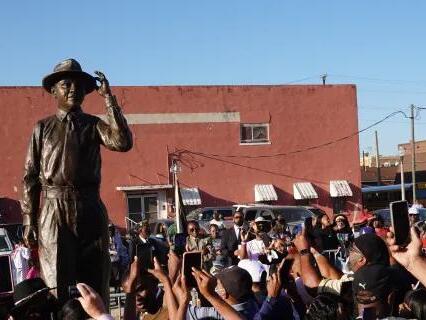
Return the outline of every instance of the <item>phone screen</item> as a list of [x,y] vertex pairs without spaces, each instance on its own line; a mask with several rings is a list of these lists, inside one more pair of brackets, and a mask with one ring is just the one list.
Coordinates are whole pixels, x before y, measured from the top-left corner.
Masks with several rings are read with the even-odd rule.
[[186,240],[186,235],[182,233],[179,233],[175,235],[174,240],[174,252],[180,255],[184,253],[182,252],[185,252]]
[[377,319],[376,313],[376,309],[373,307],[367,307],[369,308],[364,308],[362,314],[362,319],[365,320],[373,320]]
[[146,246],[136,245],[136,254],[138,258],[139,264],[142,270],[146,271],[148,269],[152,269],[154,268],[153,261],[152,249],[150,246]]
[[391,223],[394,231],[395,239],[395,243],[398,245],[406,245],[409,241],[410,228],[408,214],[408,205],[407,201],[396,201],[390,203],[390,209]]
[[9,293],[13,292],[13,287],[11,270],[10,263],[10,257],[7,255],[3,255],[5,256],[0,256],[0,295],[5,293]]
[[189,287],[197,287],[197,284],[195,279],[192,274],[192,268],[194,267],[200,270],[201,270],[202,262],[202,255],[201,251],[196,251],[192,252],[186,252],[183,254],[182,273],[185,276],[187,285]]

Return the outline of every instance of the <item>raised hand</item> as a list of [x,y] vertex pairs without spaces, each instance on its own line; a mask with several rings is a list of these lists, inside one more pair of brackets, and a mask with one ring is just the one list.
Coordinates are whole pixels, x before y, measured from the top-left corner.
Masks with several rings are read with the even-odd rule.
[[179,305],[185,304],[189,303],[190,297],[189,291],[186,285],[185,275],[184,277],[183,275],[178,277],[173,287],[173,293],[174,293]]
[[390,228],[390,232],[388,232],[386,240],[389,246],[390,252],[396,261],[407,269],[410,270],[414,263],[417,259],[421,258],[422,252],[422,243],[416,231],[415,227],[411,227],[410,234],[411,240],[407,247],[402,247],[395,244],[395,239],[392,228]]
[[133,261],[130,266],[130,270],[128,276],[122,282],[123,291],[126,293],[131,293],[135,291],[136,287],[136,285],[140,276],[140,268],[137,256],[135,256]]
[[192,274],[193,274],[200,292],[206,298],[215,294],[215,290],[217,283],[217,279],[205,271],[203,270],[197,270],[196,268],[192,268]]
[[95,77],[96,80],[100,82],[100,85],[97,90],[100,95],[104,97],[112,96],[110,86],[109,87],[109,82],[106,77],[102,72],[98,71],[94,71],[94,73],[99,77]]
[[154,257],[154,269],[148,269],[148,272],[153,275],[162,283],[166,283],[169,279],[165,272],[164,271],[161,267],[161,265],[158,261],[156,257]]
[[94,319],[99,319],[103,315],[107,314],[106,308],[101,298],[97,292],[92,288],[86,284],[82,283],[78,283],[77,288],[82,296],[78,298],[83,308],[88,315]]
[[293,241],[293,242],[295,246],[299,252],[303,250],[311,248],[310,247],[309,242],[306,236],[305,229],[306,228],[302,228],[302,230],[299,234],[298,233]]
[[277,273],[275,273],[277,272],[273,273],[269,280],[267,284],[267,289],[268,297],[272,297],[275,298],[279,296],[281,292],[282,287],[281,280]]

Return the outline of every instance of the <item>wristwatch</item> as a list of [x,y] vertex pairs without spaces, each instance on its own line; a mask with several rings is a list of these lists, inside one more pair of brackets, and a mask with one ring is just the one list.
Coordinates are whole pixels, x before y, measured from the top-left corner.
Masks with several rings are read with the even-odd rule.
[[299,252],[300,256],[302,256],[310,254],[310,249],[308,248],[304,249],[303,249]]

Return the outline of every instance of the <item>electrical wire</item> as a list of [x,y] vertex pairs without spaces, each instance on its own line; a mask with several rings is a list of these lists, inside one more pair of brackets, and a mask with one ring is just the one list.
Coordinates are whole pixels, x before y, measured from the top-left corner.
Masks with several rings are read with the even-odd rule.
[[282,153],[278,153],[266,155],[237,155],[215,154],[205,153],[196,151],[186,150],[187,149],[177,151],[178,154],[188,153],[196,155],[220,158],[244,158],[249,159],[266,158],[270,158],[287,156],[301,153],[314,150],[328,146],[349,139],[362,133],[398,114],[402,114],[406,118],[410,118],[403,111],[399,110],[394,112],[366,127],[358,131],[346,136],[317,145],[312,146],[288,152]]

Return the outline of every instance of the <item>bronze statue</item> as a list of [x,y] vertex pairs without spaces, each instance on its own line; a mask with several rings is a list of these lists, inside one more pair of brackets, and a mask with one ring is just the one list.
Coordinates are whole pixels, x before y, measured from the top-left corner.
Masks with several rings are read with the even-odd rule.
[[[57,101],[57,114],[38,121],[33,130],[25,163],[25,169],[23,181],[23,195],[21,203],[24,229],[24,239],[27,244],[37,243],[42,277],[45,281],[48,287],[57,287],[57,297],[63,304],[68,298],[68,286],[81,282],[87,283],[100,293],[106,303],[108,303],[110,266],[108,247],[108,218],[106,209],[99,196],[101,177],[101,164],[100,145],[105,146],[108,150],[125,152],[131,149],[133,144],[131,132],[114,96],[112,96],[108,81],[102,72],[96,71],[96,78],[82,71],[80,64],[74,59],[68,59],[58,64],[52,73],[43,79],[43,86]],[[81,106],[85,96],[95,90],[104,98],[108,122],[82,111]],[[98,88],[97,81],[101,84]],[[42,206],[40,210],[40,199]]]

